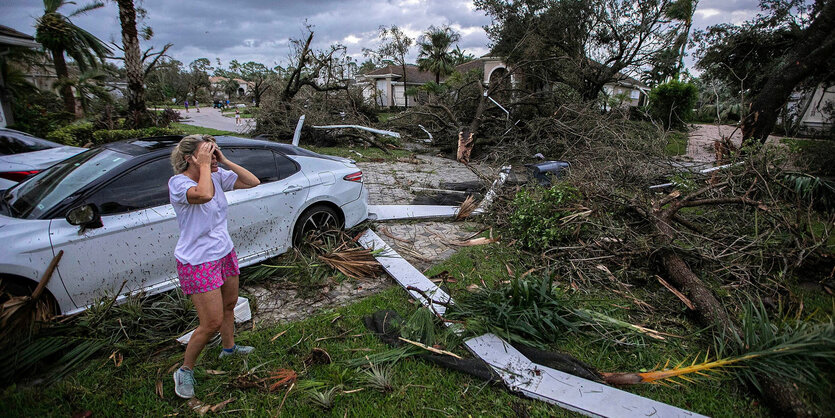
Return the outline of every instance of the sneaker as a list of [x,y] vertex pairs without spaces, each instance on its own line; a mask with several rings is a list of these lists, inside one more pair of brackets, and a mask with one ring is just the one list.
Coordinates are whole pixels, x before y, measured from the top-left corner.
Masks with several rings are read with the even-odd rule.
[[194,384],[195,382],[193,370],[186,370],[179,368],[174,372],[173,376],[175,384],[175,393],[179,396],[186,399],[194,397]]
[[224,357],[237,354],[238,355],[247,355],[253,351],[254,351],[254,347],[250,346],[235,345],[230,352],[223,348],[220,353],[218,358],[222,359]]

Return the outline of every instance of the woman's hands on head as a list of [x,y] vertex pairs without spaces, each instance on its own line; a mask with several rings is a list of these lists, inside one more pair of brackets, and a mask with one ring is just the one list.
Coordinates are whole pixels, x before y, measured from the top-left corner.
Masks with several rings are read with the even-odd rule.
[[207,166],[211,167],[212,156],[216,151],[219,152],[215,143],[206,141],[200,144],[198,148],[193,155],[189,156],[188,161],[197,165],[198,166]]
[[215,145],[215,148],[214,153],[218,163],[225,164],[228,162],[225,157],[221,151],[219,146]]

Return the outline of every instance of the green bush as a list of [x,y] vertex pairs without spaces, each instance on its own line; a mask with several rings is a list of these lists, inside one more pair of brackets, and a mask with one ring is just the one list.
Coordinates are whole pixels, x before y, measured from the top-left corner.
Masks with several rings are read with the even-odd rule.
[[510,230],[514,237],[520,240],[524,246],[531,249],[540,250],[565,240],[570,237],[572,231],[563,225],[562,218],[573,213],[570,207],[581,198],[579,191],[572,186],[564,183],[557,183],[548,189],[542,188],[524,189],[517,193],[512,204],[514,210],[510,218]]
[[82,146],[93,141],[93,133],[95,130],[93,123],[89,122],[82,122],[69,125],[55,130],[49,133],[46,137],[46,139],[62,144],[72,146]]
[[93,132],[92,136],[94,145],[96,145],[130,139],[147,137],[177,135],[181,135],[182,131],[168,128],[150,127],[151,128],[139,129],[109,130],[100,130]]
[[666,128],[672,128],[681,127],[692,118],[693,108],[698,98],[698,88],[693,84],[673,80],[659,85],[652,89],[649,94],[649,109],[650,113],[653,118],[661,121]]
[[51,92],[39,91],[35,93],[16,97],[11,100],[14,117],[14,124],[8,127],[28,133],[38,137],[45,138],[50,132],[70,124],[74,119],[74,114],[64,111],[61,99],[55,94]]

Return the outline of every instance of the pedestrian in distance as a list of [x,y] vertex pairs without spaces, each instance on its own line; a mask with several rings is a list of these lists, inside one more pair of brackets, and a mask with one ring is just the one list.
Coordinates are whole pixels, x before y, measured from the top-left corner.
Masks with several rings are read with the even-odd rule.
[[236,108],[235,111],[235,118],[236,126],[242,126],[241,118],[239,109]]
[[196,107],[196,112],[199,113],[200,113],[199,103],[197,99],[195,99],[194,104],[195,109]]
[[185,100],[184,103],[184,105],[186,113],[189,113],[189,104],[188,100]]
[[[234,338],[234,310],[238,298],[240,270],[234,246],[227,228],[227,201],[225,192],[256,187],[261,182],[250,171],[228,160],[210,135],[190,135],[183,138],[171,153],[171,163],[175,173],[168,182],[170,201],[176,214],[180,233],[174,253],[181,290],[190,297],[197,311],[199,322],[187,345],[182,366],[174,372],[175,392],[180,397],[193,398],[195,381],[193,371],[197,358],[209,340],[219,331],[221,336],[222,348],[219,357],[250,354],[255,348],[249,346],[237,345]],[[229,169],[220,168],[218,164],[222,164]]]

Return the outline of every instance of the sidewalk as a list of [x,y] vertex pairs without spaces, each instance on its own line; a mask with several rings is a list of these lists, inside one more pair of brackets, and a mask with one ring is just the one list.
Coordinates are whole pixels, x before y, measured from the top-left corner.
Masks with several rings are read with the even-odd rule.
[[254,119],[250,118],[242,118],[243,126],[235,126],[235,117],[226,117],[222,115],[220,109],[216,109],[209,107],[201,107],[199,114],[194,107],[190,107],[188,114],[183,109],[178,109],[181,119],[181,123],[208,128],[245,134],[254,129],[255,125]]

